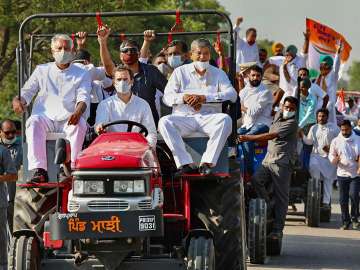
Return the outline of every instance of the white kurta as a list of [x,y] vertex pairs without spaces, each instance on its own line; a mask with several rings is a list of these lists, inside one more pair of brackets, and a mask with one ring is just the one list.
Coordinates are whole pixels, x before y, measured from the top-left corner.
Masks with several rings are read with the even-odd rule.
[[259,52],[257,44],[255,43],[251,45],[247,43],[246,38],[241,38],[240,34],[240,28],[235,26],[234,31],[235,35],[237,35],[236,52],[236,63],[237,73],[240,69],[239,65],[245,63],[252,62],[256,62],[260,64],[259,57]]
[[354,178],[360,176],[357,174],[358,164],[358,160],[360,153],[360,137],[353,133],[349,138],[344,138],[341,133],[332,141],[330,148],[329,159],[332,163],[334,160],[336,155],[340,156],[340,160],[337,166],[337,175],[341,177],[349,177]]
[[[116,93],[115,95],[106,99],[99,103],[96,114],[96,122],[95,126],[106,123],[121,120],[127,120],[136,122],[141,124],[145,126],[148,130],[148,134],[146,138],[151,146],[154,148],[156,147],[157,139],[157,133],[155,123],[151,111],[150,107],[147,102],[143,99],[135,95],[132,95],[130,101],[127,103],[123,102]],[[128,129],[126,125],[116,125],[108,127],[108,131],[113,132],[124,132]],[[134,132],[141,130],[137,127],[134,127]]]
[[[316,81],[317,83],[320,77],[320,81],[319,85],[322,89],[326,88],[326,93],[329,97],[329,101],[327,107],[329,111],[329,122],[336,123],[336,115],[335,106],[337,98],[336,94],[337,90],[337,85],[339,77],[340,63],[340,58],[338,54],[335,55],[333,69],[325,78],[321,76],[318,77]],[[324,82],[327,86],[325,88]]]
[[264,124],[270,128],[272,121],[272,117],[271,115],[273,102],[272,93],[264,86],[266,85],[261,84],[257,87],[253,87],[249,84],[247,84],[244,89],[241,90],[239,95],[241,103],[247,108],[247,112],[243,114],[243,125],[246,129],[250,129],[255,123],[260,123]]
[[67,124],[68,119],[75,111],[77,103],[84,102],[89,108],[91,85],[91,80],[88,72],[81,68],[72,64],[66,69],[62,70],[58,68],[54,62],[38,65],[30,77],[21,90],[21,95],[25,100],[28,105],[36,94],[31,116],[26,123],[26,134],[28,146],[28,154],[29,170],[40,168],[47,169],[46,146],[46,134],[49,132],[64,132],[70,143],[71,149],[71,159],[73,166],[77,156],[81,150],[87,128],[84,118],[80,119],[79,124],[75,126]]
[[[212,102],[229,100],[235,102],[237,98],[236,92],[224,71],[210,65],[204,76],[200,76],[196,71],[193,63],[176,68],[170,78],[164,92],[163,100],[166,105],[174,107],[172,115],[162,117],[159,122],[159,131],[169,148],[172,152],[178,169],[183,165],[193,163],[192,157],[186,150],[182,136],[190,135],[195,132],[199,132],[209,137],[207,148],[202,157],[201,162],[216,165],[219,156],[232,129],[232,123],[231,119],[228,115],[221,113],[221,103],[210,103]],[[211,104],[203,104],[199,112],[183,102],[184,94],[200,94],[206,96],[206,102]]]
[[307,136],[303,138],[304,143],[309,145],[313,145],[313,149],[311,154],[309,167],[311,176],[316,179],[321,179],[321,175],[323,176],[324,186],[324,190],[323,203],[329,204],[330,203],[332,187],[332,183],[336,178],[336,167],[330,162],[328,158],[328,154],[322,149],[326,146],[329,146],[334,138],[338,135],[340,130],[335,124],[331,123],[327,123],[326,125],[321,125],[317,124],[311,127],[309,132]]

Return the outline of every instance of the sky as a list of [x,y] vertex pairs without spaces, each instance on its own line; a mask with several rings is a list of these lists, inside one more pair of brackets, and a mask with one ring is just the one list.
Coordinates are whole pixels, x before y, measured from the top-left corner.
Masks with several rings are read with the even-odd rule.
[[360,0],[302,0],[300,1],[290,0],[218,0],[219,3],[225,7],[230,14],[233,23],[236,17],[241,16],[245,19],[242,24],[244,29],[251,27],[255,27],[258,31],[258,39],[267,39],[281,42],[285,45],[294,44],[301,49],[303,42],[303,35],[302,33],[305,29],[305,21],[306,17],[316,20],[332,28],[343,35],[352,47],[351,54],[347,66],[354,60],[360,61]]

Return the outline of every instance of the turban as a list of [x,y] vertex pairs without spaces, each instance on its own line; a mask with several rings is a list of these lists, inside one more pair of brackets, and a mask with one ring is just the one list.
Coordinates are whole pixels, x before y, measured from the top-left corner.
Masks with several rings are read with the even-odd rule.
[[286,48],[286,52],[288,52],[294,56],[295,57],[297,53],[297,49],[296,46],[292,45],[290,45]]
[[281,43],[278,42],[274,43],[273,42],[272,48],[272,52],[274,55],[278,53],[283,51],[284,47],[285,46]]
[[325,63],[328,65],[326,66],[332,67],[333,65],[333,58],[331,56],[327,55],[321,55],[320,58],[320,63]]

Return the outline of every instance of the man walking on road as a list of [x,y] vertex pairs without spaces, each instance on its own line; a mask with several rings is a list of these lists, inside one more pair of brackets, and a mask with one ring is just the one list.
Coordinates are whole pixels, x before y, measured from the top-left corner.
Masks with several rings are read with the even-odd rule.
[[[360,137],[352,133],[352,127],[349,120],[344,120],[341,125],[341,132],[332,142],[330,146],[329,157],[331,163],[337,166],[337,177],[339,188],[340,198],[339,198],[341,210],[342,224],[341,229],[345,230],[349,229],[351,222],[354,229],[359,229],[359,224],[358,220],[359,214],[359,209],[360,175]],[[351,203],[351,214],[349,214],[349,198]]]

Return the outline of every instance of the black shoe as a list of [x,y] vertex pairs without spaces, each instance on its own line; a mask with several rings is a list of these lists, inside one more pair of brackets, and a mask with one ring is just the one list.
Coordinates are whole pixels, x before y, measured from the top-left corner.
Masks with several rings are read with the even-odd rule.
[[178,170],[177,175],[190,174],[197,174],[198,172],[198,168],[194,167],[192,167],[188,164],[187,164],[185,165],[184,165]]
[[48,176],[47,171],[41,168],[37,168],[39,169],[36,169],[34,174],[32,178],[28,181],[27,182],[28,184],[35,183],[47,183],[48,181]]
[[205,176],[211,175],[212,173],[212,168],[209,166],[211,165],[209,165],[205,163],[206,164],[202,164],[199,168],[199,171],[200,175]]
[[352,228],[355,230],[359,229],[360,225],[358,221],[357,220],[353,220],[352,223]]
[[348,230],[350,228],[351,222],[347,222],[343,224],[340,228],[342,230]]

